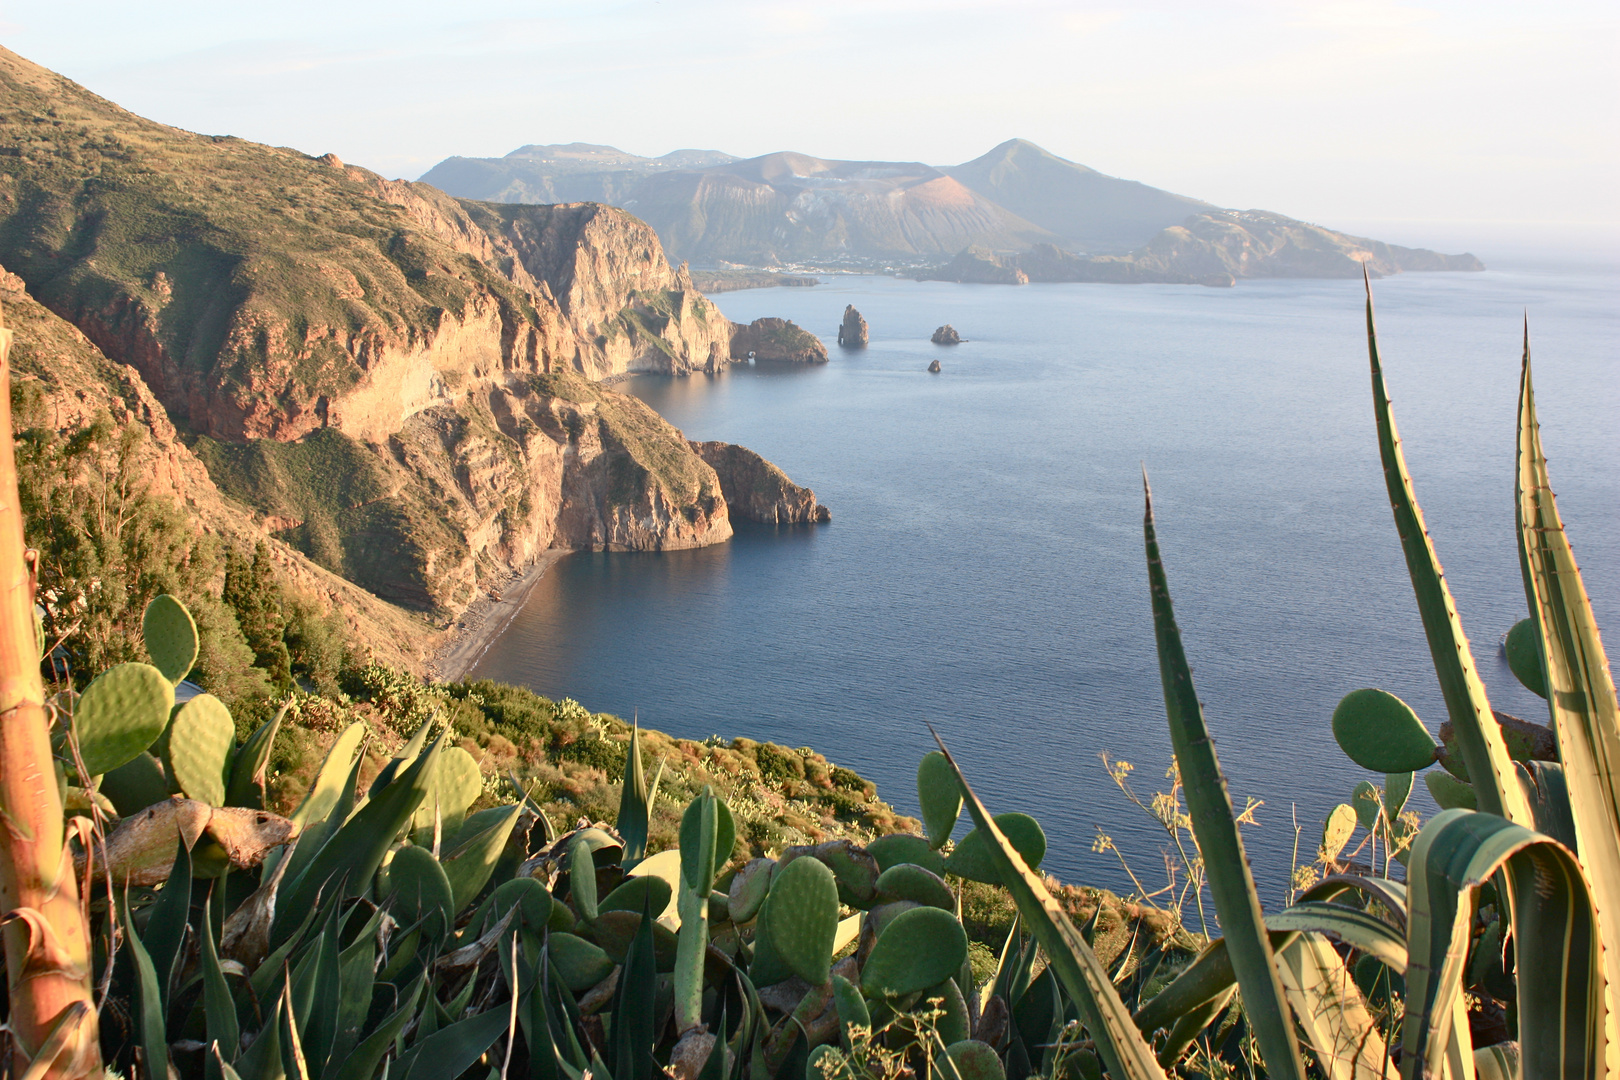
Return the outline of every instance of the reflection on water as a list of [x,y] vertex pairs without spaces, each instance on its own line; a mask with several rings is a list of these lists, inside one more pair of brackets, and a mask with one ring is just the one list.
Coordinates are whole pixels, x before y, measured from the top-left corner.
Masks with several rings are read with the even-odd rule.
[[[623,384],[696,439],[725,439],[759,450],[833,509],[829,526],[739,530],[734,542],[696,552],[570,555],[549,572],[475,674],[529,685],[687,737],[744,735],[817,748],[876,780],[884,797],[914,810],[914,771],[934,723],[964,761],[991,807],[1036,812],[1050,835],[1049,867],[1071,878],[1128,888],[1117,867],[1089,849],[1102,824],[1142,870],[1159,864],[1153,822],[1130,817],[1096,757],[1105,751],[1135,762],[1141,791],[1158,788],[1169,754],[1141,549],[1141,463],[1151,470],[1169,579],[1200,692],[1236,796],[1266,799],[1248,846],[1269,901],[1282,894],[1294,840],[1289,804],[1297,804],[1308,851],[1322,816],[1363,777],[1334,747],[1327,722],[1340,696],[1378,684],[1408,700],[1434,731],[1444,714],[1383,488],[1371,419],[1359,282],[1247,282],[1229,291],[1177,286],[976,286],[837,277],[820,287],[722,294],[717,302],[736,321],[781,314],[832,340],[845,303],[855,303],[872,326],[872,345],[813,368],[742,367],[718,378],[639,378]],[[1497,708],[1539,719],[1545,708],[1512,680],[1493,646],[1524,609],[1513,532],[1511,465],[1520,317],[1528,304],[1537,341],[1538,403],[1560,498],[1602,626],[1620,626],[1620,443],[1611,437],[1620,407],[1620,292],[1612,275],[1404,274],[1375,284],[1389,377],[1416,487]],[[954,349],[931,346],[928,333],[949,321],[972,341]]]

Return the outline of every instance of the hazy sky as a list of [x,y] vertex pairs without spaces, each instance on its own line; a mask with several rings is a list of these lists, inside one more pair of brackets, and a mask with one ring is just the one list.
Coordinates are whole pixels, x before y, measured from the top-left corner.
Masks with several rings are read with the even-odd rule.
[[0,42],[145,116],[197,131],[234,135],[338,156],[390,175],[414,178],[446,155],[497,156],[529,142],[599,141],[646,155],[699,146],[747,156],[786,148],[829,157],[962,162],[1015,135],[1098,169],[1229,206],[1269,208],[1331,225],[1375,221],[1620,223],[1620,5],[1613,0],[1317,3],[1268,0],[1228,3],[1152,0],[1121,5],[1033,0],[823,0],[795,3],[724,0],[580,0],[573,2],[282,0],[272,3],[0,0]]

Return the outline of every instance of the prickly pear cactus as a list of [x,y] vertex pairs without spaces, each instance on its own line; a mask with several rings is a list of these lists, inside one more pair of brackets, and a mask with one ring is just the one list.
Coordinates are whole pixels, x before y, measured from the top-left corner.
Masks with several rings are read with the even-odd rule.
[[173,684],[158,668],[142,663],[125,663],[113,667],[95,679],[85,690],[74,710],[73,726],[85,767],[91,776],[108,772],[130,761],[150,746],[165,731],[174,702]]
[[1329,814],[1325,822],[1321,844],[1321,858],[1330,862],[1336,860],[1350,839],[1358,823],[1357,814],[1354,808],[1346,804],[1338,804]]
[[798,858],[776,872],[770,891],[768,928],[774,952],[792,972],[814,986],[821,986],[828,980],[838,921],[839,901],[837,882],[832,871],[816,858]]
[[394,919],[404,927],[423,919],[423,932],[432,939],[440,936],[453,925],[454,907],[452,888],[437,859],[425,849],[407,845],[396,852],[387,869],[387,894],[384,899],[390,905]]
[[1537,639],[1535,626],[1527,617],[1515,624],[1506,636],[1505,646],[1506,656],[1510,669],[1519,682],[1543,699],[1547,696],[1540,644]]
[[227,783],[234,744],[235,725],[228,709],[217,697],[202,693],[176,709],[164,748],[165,763],[174,782],[187,797],[220,807],[225,804]]
[[1435,761],[1435,743],[1413,710],[1401,699],[1383,690],[1368,688],[1354,691],[1343,698],[1332,714],[1332,728],[1335,739],[1348,757],[1363,768],[1380,773],[1418,772]]
[[934,986],[958,972],[967,958],[968,942],[962,926],[952,913],[935,907],[921,906],[903,911],[886,924],[879,934],[862,970],[862,988],[868,997],[894,999]]
[[[1001,884],[1001,877],[989,855],[989,838],[976,827],[962,841],[945,861],[944,870],[950,874],[987,884]],[[1047,841],[1043,830],[1034,818],[1022,813],[1010,812],[995,816],[994,822],[1032,870],[1039,867],[1047,848]]]
[[943,846],[949,838],[963,807],[963,795],[950,764],[942,753],[933,751],[924,756],[918,767],[918,793],[924,823],[931,847],[937,849]]
[[142,625],[147,650],[154,664],[173,685],[184,679],[194,665],[199,651],[199,638],[195,621],[185,606],[173,596],[164,593],[154,598],[145,609]]
[[1449,773],[1441,771],[1432,771],[1424,775],[1425,784],[1436,804],[1443,809],[1465,808],[1471,810],[1477,809],[1477,796],[1471,785],[1455,778]]

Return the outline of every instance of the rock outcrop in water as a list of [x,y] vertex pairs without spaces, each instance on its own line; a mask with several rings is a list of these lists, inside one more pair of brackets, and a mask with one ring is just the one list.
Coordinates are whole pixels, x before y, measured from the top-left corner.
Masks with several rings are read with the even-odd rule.
[[942,366],[939,360],[935,359],[929,365],[927,369],[929,373],[941,373],[942,369]]
[[770,524],[823,523],[830,520],[830,512],[827,507],[818,503],[813,490],[794,484],[783,471],[756,453],[744,447],[723,442],[691,442],[692,449],[715,471],[731,515],[737,519]]
[[945,324],[934,331],[930,339],[933,344],[940,345],[953,345],[960,344],[963,340],[951,324]]
[[733,360],[753,359],[758,361],[792,363],[825,363],[829,359],[826,347],[814,334],[798,326],[790,320],[765,316],[747,325],[732,323],[730,354]]
[[867,322],[858,310],[847,304],[838,333],[838,344],[846,348],[865,348],[869,342],[869,330]]

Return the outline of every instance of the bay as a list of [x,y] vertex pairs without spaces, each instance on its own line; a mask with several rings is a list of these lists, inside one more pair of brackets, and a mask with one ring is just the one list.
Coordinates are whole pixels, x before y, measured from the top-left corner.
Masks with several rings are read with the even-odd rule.
[[[1046,867],[1067,880],[1129,890],[1116,854],[1092,850],[1103,829],[1150,888],[1163,883],[1163,832],[1115,788],[1098,755],[1129,760],[1141,796],[1163,789],[1170,756],[1154,649],[1141,540],[1141,467],[1150,471],[1168,576],[1196,681],[1236,801],[1262,800],[1246,842],[1268,906],[1281,902],[1296,842],[1308,862],[1327,811],[1366,778],[1333,744],[1328,718],[1343,693],[1378,685],[1409,701],[1433,732],[1445,716],[1383,488],[1371,415],[1360,281],[1246,281],[1237,287],[1063,285],[977,286],[848,275],[814,286],[721,294],[715,300],[732,320],[788,316],[832,343],[846,303],[870,320],[873,342],[815,367],[736,366],[720,377],[637,377],[622,384],[696,439],[721,439],[755,448],[832,507],[831,524],[777,529],[742,525],[731,543],[688,553],[574,553],[551,569],[472,674],[522,684],[685,737],[744,736],[813,747],[878,782],[881,796],[913,813],[915,765],[938,728],[994,811],[1021,809],[1040,818],[1051,841]],[[1420,499],[1496,708],[1543,722],[1546,708],[1508,674],[1497,640],[1525,612],[1513,533],[1513,439],[1522,318],[1530,313],[1542,430],[1561,504],[1601,625],[1620,634],[1620,273],[1601,267],[1405,275],[1374,283],[1388,382]],[[969,340],[949,349],[927,341],[947,321]],[[1420,782],[1413,806],[1432,813]]]

